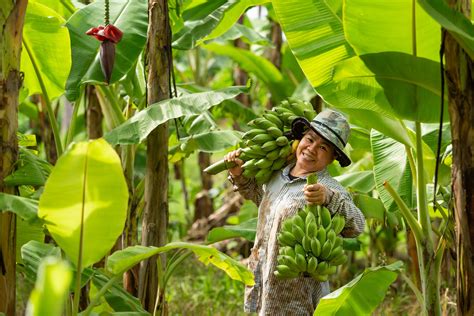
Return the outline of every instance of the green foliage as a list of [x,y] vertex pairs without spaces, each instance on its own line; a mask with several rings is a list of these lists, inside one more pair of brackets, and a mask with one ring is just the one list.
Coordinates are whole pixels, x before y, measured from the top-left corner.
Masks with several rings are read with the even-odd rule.
[[[367,0],[346,0],[344,3],[344,30],[347,40],[359,55],[386,51],[395,52],[400,52],[409,54],[413,54],[412,11],[413,0],[396,0],[388,2],[384,2],[383,5],[374,5],[373,1]],[[429,59],[433,61],[439,62],[439,50],[441,35],[441,30],[435,21],[417,4],[415,7],[416,23],[416,56]]]
[[4,183],[10,186],[29,185],[35,186],[39,186],[44,185],[51,171],[52,167],[49,163],[33,153],[32,151],[24,148],[20,148],[19,153],[19,158],[16,162],[16,170],[4,179]]
[[29,1],[27,9],[23,31],[23,45],[20,68],[25,74],[24,85],[28,90],[30,95],[40,93],[45,94],[45,97],[51,100],[61,96],[64,92],[66,82],[71,63],[71,52],[69,34],[68,30],[64,27],[65,19],[52,9],[38,2],[33,1]]
[[315,312],[314,315],[370,315],[373,311],[381,302],[384,298],[387,290],[391,283],[394,282],[399,271],[403,266],[402,262],[398,261],[390,265],[369,268],[346,285],[327,295],[321,299]]
[[[66,85],[66,95],[69,100],[76,100],[79,95],[79,88],[82,83],[95,83],[100,84],[104,82],[104,77],[100,67],[99,56],[99,50],[100,42],[93,37],[84,34],[88,29],[104,24],[103,17],[104,0],[99,0],[75,12],[68,21],[66,25],[69,30],[71,38],[72,60],[72,67]],[[148,20],[147,17],[147,1],[143,0],[110,0],[110,23],[119,28],[123,33],[123,38],[116,46],[115,62],[110,84],[116,82],[129,72],[136,62],[145,45]]]
[[110,143],[114,145],[119,144],[132,144],[141,142],[159,125],[171,119],[179,118],[183,116],[190,115],[199,114],[218,104],[227,99],[233,98],[239,94],[247,91],[247,87],[231,87],[226,89],[185,95],[177,98],[164,100],[150,106],[141,111],[125,122],[105,135],[105,139]]
[[212,229],[209,233],[207,237],[207,243],[213,243],[231,238],[242,237],[249,241],[254,241],[255,239],[257,222],[258,218],[253,218],[238,225],[226,225],[222,227],[217,227]]
[[255,75],[258,79],[265,83],[271,93],[273,99],[278,102],[289,96],[291,92],[291,84],[286,80],[278,69],[270,61],[263,57],[259,56],[248,50],[237,48],[233,46],[216,44],[217,43],[210,43],[212,44],[203,45],[204,48],[221,56],[227,56],[239,64],[240,67],[246,71]]
[[411,176],[411,171],[405,149],[405,146],[375,131],[372,131],[371,138],[372,146],[372,150],[374,157],[374,173],[376,185],[382,201],[386,209],[392,212],[396,206],[390,195],[382,188],[385,181],[389,182],[392,186],[396,188],[400,195],[411,205],[413,192],[413,182]]
[[474,25],[462,13],[452,8],[450,8],[446,2],[442,0],[433,0],[429,1],[423,0],[418,0],[417,3],[434,19],[444,28],[448,30],[471,58],[474,59]]
[[232,279],[241,281],[247,285],[254,285],[253,274],[237,261],[209,246],[195,244],[182,242],[174,242],[161,247],[149,247],[137,246],[129,247],[123,250],[116,252],[109,257],[107,263],[107,270],[116,275],[118,275],[126,271],[141,261],[158,254],[174,249],[186,249],[190,250],[196,254],[201,262],[207,265],[210,263],[214,265],[218,268],[225,271]]
[[291,48],[301,67],[306,76],[313,86],[317,87],[331,80],[333,66],[344,59],[355,56],[355,52],[345,39],[343,26],[340,18],[332,9],[327,1],[295,0],[272,0],[273,7]]
[[39,316],[43,315],[58,316],[62,315],[64,303],[67,296],[68,295],[69,285],[72,279],[72,274],[67,263],[56,257],[47,257],[42,261],[38,270],[38,275],[35,287],[31,294],[27,309],[26,315],[31,316]]
[[123,229],[126,217],[128,198],[128,190],[122,170],[120,160],[114,149],[103,140],[102,139],[74,144],[67,153],[60,157],[48,180],[40,200],[38,215],[45,223],[52,236],[59,246],[63,249],[74,265],[87,267],[98,261],[112,248]]
[[175,34],[173,40],[173,47],[178,49],[187,50],[194,48],[205,40],[209,40],[217,37],[223,34],[231,28],[241,16],[248,7],[270,2],[270,0],[229,0],[231,1],[214,2],[211,6],[211,2],[201,5],[195,6],[184,12],[183,14],[188,17],[184,23],[184,27]]
[[9,211],[13,212],[23,219],[27,221],[33,221],[38,219],[37,213],[38,207],[38,201],[33,199],[12,195],[0,192],[0,210],[5,211]]
[[[317,89],[329,104],[333,104],[343,109],[350,108],[370,110],[388,117],[423,122],[439,122],[441,95],[440,86],[439,63],[426,59],[403,53],[391,52],[380,52],[347,59],[334,66],[334,71],[331,82]],[[447,94],[445,95],[444,121],[448,121],[447,100]]]

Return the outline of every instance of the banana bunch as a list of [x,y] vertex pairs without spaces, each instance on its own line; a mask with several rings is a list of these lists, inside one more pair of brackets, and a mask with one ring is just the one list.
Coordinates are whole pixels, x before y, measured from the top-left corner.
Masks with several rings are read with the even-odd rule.
[[[241,147],[243,148],[239,158],[244,161],[243,168],[244,170],[243,175],[248,178],[255,178],[258,184],[262,184],[268,182],[273,172],[282,168],[287,164],[289,158],[296,149],[297,143],[288,139],[285,133],[290,131],[292,121],[298,117],[303,116],[311,120],[316,114],[310,103],[295,99],[283,100],[278,106],[266,111],[261,117],[252,120],[247,124],[252,128],[244,134],[242,138]],[[222,160],[205,169],[204,171],[211,174],[215,174],[233,167],[234,163]]]
[[[278,278],[294,278],[300,276],[310,276],[319,281],[328,281],[328,276],[335,273],[338,265],[342,264],[348,259],[342,247],[343,239],[339,236],[345,225],[345,220],[343,216],[337,215],[332,218],[328,209],[314,205],[308,205],[294,216],[286,220],[282,224],[282,228],[278,236],[278,240],[280,246],[276,269],[274,273]],[[307,184],[314,184],[317,180],[315,174],[307,177]]]

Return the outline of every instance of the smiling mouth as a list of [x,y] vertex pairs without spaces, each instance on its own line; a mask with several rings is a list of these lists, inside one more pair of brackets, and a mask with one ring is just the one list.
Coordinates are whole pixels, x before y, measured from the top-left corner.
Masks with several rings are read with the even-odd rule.
[[302,152],[303,156],[305,160],[314,161],[315,161],[315,159],[312,155],[308,155],[306,152]]

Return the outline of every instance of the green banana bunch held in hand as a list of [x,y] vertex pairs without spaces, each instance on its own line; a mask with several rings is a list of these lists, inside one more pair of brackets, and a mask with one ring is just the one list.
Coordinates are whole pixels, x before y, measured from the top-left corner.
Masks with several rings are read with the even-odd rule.
[[[283,279],[304,276],[310,276],[319,281],[327,281],[329,276],[335,273],[338,265],[342,264],[348,259],[343,250],[343,239],[340,235],[345,225],[345,220],[343,216],[339,215],[332,217],[328,209],[317,205],[307,205],[295,215],[282,223],[282,227],[278,236],[279,247],[279,255],[277,258],[277,265],[274,274],[278,277]],[[317,183],[317,178],[316,174],[312,174],[307,177],[307,184],[313,184]]]

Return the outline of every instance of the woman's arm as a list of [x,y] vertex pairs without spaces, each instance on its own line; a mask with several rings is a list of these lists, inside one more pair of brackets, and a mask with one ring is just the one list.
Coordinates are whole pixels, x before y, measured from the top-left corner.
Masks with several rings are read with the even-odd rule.
[[354,203],[348,192],[342,191],[338,191],[333,189],[329,189],[331,195],[328,200],[328,202],[325,206],[330,210],[331,214],[340,214],[345,217],[346,222],[345,226],[341,234],[345,237],[354,237],[362,233],[364,229],[365,225],[365,220],[364,216]]
[[263,194],[263,190],[262,186],[258,185],[255,179],[249,179],[241,175],[237,176],[233,176],[230,174],[228,178],[233,185],[234,191],[238,191],[244,198],[253,201],[258,207],[262,199]]

